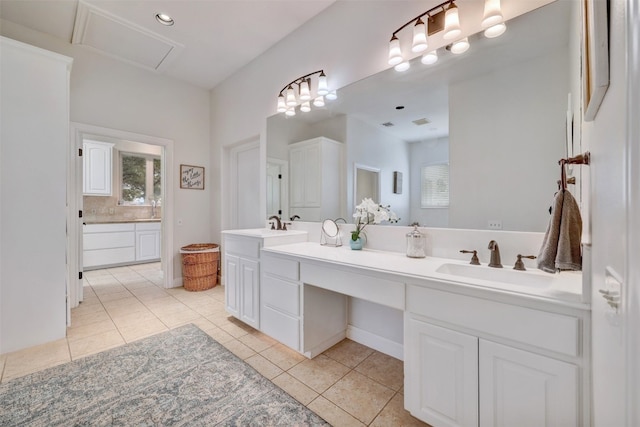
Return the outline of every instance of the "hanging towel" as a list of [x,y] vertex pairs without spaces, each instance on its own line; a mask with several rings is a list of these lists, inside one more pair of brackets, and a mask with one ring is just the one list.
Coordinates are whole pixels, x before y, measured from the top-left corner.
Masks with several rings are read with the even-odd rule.
[[538,258],[538,268],[549,273],[554,273],[559,270],[581,270],[582,266],[581,247],[582,220],[577,202],[570,192],[566,190],[560,190],[555,197],[549,223]]

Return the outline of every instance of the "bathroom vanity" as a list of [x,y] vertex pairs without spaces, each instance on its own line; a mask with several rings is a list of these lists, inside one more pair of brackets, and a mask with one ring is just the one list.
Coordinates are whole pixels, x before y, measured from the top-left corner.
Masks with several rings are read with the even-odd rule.
[[[309,358],[314,357],[347,337],[403,360],[405,364],[405,408],[418,418],[435,426],[522,425],[551,425],[576,426],[588,424],[589,352],[589,305],[581,302],[582,282],[580,273],[549,274],[538,271],[518,271],[469,265],[467,261],[428,257],[424,259],[407,258],[403,253],[371,250],[355,251],[305,242],[257,247],[253,253],[260,266],[241,278],[251,277],[250,291],[252,299],[234,292],[238,282],[226,281],[228,298],[252,303],[253,326]],[[350,334],[348,303],[351,298],[401,312],[403,317],[404,343],[394,343],[383,337]],[[237,262],[231,251],[237,250],[227,242],[227,263]],[[247,237],[225,232],[225,241],[230,242]]]

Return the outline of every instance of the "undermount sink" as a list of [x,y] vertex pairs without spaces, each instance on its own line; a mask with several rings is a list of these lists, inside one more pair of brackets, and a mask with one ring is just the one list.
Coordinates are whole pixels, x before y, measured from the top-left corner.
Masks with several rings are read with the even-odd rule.
[[554,279],[554,275],[552,275],[535,270],[520,271],[514,270],[509,267],[501,268],[494,268],[486,266],[476,266],[468,264],[461,264],[445,263],[436,269],[436,272],[446,274],[473,279],[483,280],[507,284],[540,288],[550,287]]

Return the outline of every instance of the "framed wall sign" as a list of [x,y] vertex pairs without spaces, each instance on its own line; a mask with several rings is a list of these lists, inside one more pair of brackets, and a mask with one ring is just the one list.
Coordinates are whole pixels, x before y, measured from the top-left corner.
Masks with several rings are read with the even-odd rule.
[[180,188],[185,189],[193,189],[204,190],[204,167],[194,166],[190,165],[186,165],[180,164]]
[[583,71],[583,87],[584,121],[593,121],[609,85],[608,15],[607,1],[595,0],[583,0],[583,26],[584,30],[582,63]]

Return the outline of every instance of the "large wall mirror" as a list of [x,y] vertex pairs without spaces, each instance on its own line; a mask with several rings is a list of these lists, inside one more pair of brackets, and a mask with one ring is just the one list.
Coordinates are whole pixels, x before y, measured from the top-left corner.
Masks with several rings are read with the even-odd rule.
[[[487,39],[480,33],[470,37],[471,48],[464,55],[455,55],[443,49],[439,50],[440,61],[432,65],[422,65],[419,57],[411,61],[411,69],[403,73],[390,69],[338,90],[338,99],[319,109],[289,117],[280,114],[267,118],[267,158],[285,163],[290,161],[288,145],[322,136],[342,143],[342,161],[320,166],[323,178],[332,172],[341,179],[342,191],[332,192],[340,201],[327,218],[344,218],[351,222],[356,199],[355,165],[365,165],[378,171],[380,203],[387,205],[401,218],[400,225],[418,222],[423,226],[474,229],[488,229],[490,224],[500,224],[503,230],[544,232],[560,172],[558,160],[578,150],[580,128],[572,123],[572,116],[578,117],[580,101],[580,1],[558,0],[507,21],[507,32],[498,38]],[[425,166],[449,164],[448,178],[449,206],[426,207],[422,202]],[[403,175],[402,191],[394,191],[394,171]],[[272,207],[286,215],[289,206]],[[300,180],[289,170],[289,182]],[[289,186],[277,190],[286,193]]]

